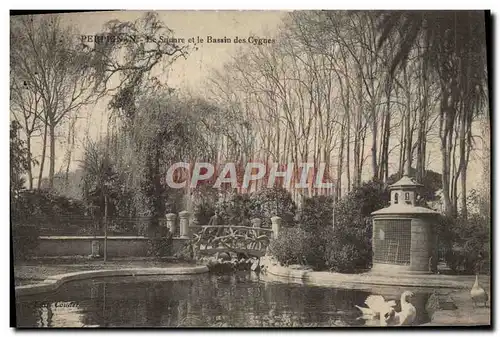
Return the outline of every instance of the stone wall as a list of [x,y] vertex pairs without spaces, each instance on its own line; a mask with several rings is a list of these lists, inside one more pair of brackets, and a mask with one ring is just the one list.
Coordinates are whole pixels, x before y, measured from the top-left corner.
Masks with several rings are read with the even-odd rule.
[[[429,262],[435,263],[437,259],[436,252],[434,245],[436,241],[434,236],[432,234],[432,226],[428,218],[415,218],[411,220],[411,243],[410,266],[410,271],[430,272],[433,267],[429,265]],[[432,256],[433,261],[430,260]]]
[[[97,245],[99,254],[102,257],[104,253],[104,236],[41,236],[39,239],[39,244],[34,253],[35,257],[76,256],[83,256],[96,255],[97,251]],[[107,257],[147,257],[149,248],[149,238],[142,236],[108,236],[107,241]],[[172,256],[180,252],[192,235],[192,227],[190,227],[190,212],[184,211],[179,213],[179,236],[174,236],[173,241]],[[166,215],[166,224],[171,233],[177,233],[177,214],[170,213]],[[281,226],[281,218],[277,217],[271,219],[273,226],[273,237],[277,237]],[[253,226],[260,227],[260,219],[253,219]]]
[[[92,241],[99,241],[99,255],[103,257],[104,241],[104,237],[82,236],[43,236],[39,238],[39,244],[35,252],[35,256],[40,257],[65,256],[87,256],[92,254]],[[121,237],[108,237],[107,242],[107,257],[146,257],[148,253],[148,238],[136,236],[123,236]],[[173,238],[173,254],[180,251],[188,239],[180,238]]]

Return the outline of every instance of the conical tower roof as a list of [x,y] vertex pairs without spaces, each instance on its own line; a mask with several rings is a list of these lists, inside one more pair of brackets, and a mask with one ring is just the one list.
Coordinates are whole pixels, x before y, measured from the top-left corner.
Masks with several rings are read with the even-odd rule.
[[[387,215],[410,214],[439,214],[439,213],[426,207],[419,206],[415,205],[411,205],[403,203],[397,204],[391,204],[391,205],[385,208],[376,211],[371,213],[373,215]],[[393,184],[389,186],[389,190],[402,190],[406,191],[411,190],[415,190],[423,186],[414,179],[405,174],[400,180]]]
[[414,179],[406,175],[404,175],[400,180],[393,184],[389,186],[389,189],[399,189],[404,187],[405,188],[412,188],[416,189],[420,187],[423,187],[423,185],[419,183]]

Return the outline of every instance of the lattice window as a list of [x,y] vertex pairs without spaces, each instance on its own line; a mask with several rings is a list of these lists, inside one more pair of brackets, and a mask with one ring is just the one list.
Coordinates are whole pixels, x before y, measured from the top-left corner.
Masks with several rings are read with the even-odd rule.
[[410,263],[411,233],[411,219],[379,219],[374,221],[374,238],[373,242],[374,248],[373,262],[406,265]]

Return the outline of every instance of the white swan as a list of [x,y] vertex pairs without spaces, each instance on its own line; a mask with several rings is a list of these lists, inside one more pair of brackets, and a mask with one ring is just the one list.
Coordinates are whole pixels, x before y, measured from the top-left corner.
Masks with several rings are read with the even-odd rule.
[[414,296],[414,293],[410,291],[405,291],[401,296],[401,312],[396,312],[392,306],[390,311],[384,314],[383,320],[385,320],[386,324],[390,326],[412,325],[415,320],[416,316],[416,308],[408,300]]
[[380,319],[380,325],[385,326],[386,322],[382,317],[387,313],[391,311],[392,307],[396,305],[395,301],[391,300],[386,302],[382,295],[369,295],[365,301],[365,304],[369,307],[362,307],[355,305],[362,313],[361,319],[371,320],[376,319]]
[[478,279],[478,275],[476,275],[475,283],[474,284],[470,292],[472,300],[474,304],[474,306],[476,306],[476,302],[483,302],[485,307],[488,300],[488,295],[485,290],[481,287],[479,285]]

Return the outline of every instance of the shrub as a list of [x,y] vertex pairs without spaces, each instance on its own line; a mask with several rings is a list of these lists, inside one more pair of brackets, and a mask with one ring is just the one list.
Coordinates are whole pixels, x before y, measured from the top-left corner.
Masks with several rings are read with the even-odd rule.
[[356,270],[364,270],[370,267],[372,262],[372,249],[371,245],[372,229],[371,212],[387,206],[389,199],[389,194],[381,182],[370,181],[354,189],[335,205],[335,226],[329,235],[325,245],[325,263],[333,270],[340,272],[352,272]]
[[63,216],[83,216],[86,209],[82,201],[68,198],[47,190],[40,190],[39,189],[22,191],[19,197],[16,201],[16,211],[19,219],[23,219],[26,220],[30,218],[49,220]]
[[248,194],[233,194],[229,199],[218,202],[216,208],[219,212],[220,217],[223,219],[225,225],[242,225],[246,223],[248,225],[251,216],[250,211],[251,206],[250,203],[250,198]]
[[11,198],[17,197],[18,193],[24,189],[25,180],[23,176],[29,168],[29,152],[24,141],[18,137],[19,131],[23,127],[16,121],[11,121],[10,128],[10,192]]
[[335,207],[335,220],[341,222],[348,220],[354,216],[370,217],[372,212],[385,207],[389,205],[390,196],[388,191],[384,185],[380,182],[374,181],[369,181],[354,189],[337,203]]
[[330,270],[343,273],[351,273],[359,271],[364,271],[370,267],[372,254],[371,248],[365,240],[361,240],[351,235],[342,232],[336,229],[330,229],[325,231],[324,235],[325,245],[325,253],[324,254],[325,264]]
[[170,256],[172,255],[173,241],[173,236],[169,229],[161,226],[160,227],[156,227],[156,231],[150,240],[148,240],[149,244],[148,255],[150,256],[157,257]]
[[22,226],[29,225],[37,226],[41,230],[47,235],[51,233],[64,234],[87,234],[92,232],[94,226],[91,221],[85,221],[85,215],[86,209],[82,201],[69,198],[62,196],[50,191],[35,189],[37,190],[23,190],[15,199],[11,200],[11,219],[13,224]]
[[282,264],[286,266],[288,265],[295,264],[307,265],[317,269],[323,267],[324,265],[323,261],[324,251],[322,236],[315,233],[308,232],[303,229],[298,227],[284,229],[276,239],[272,240],[269,246],[269,252]]
[[[132,222],[125,218],[110,218],[108,219],[108,223],[107,230],[109,236],[111,232],[113,235],[140,235],[142,229],[140,225],[137,225],[137,222]],[[104,231],[104,219],[102,219],[102,228]]]
[[332,201],[330,197],[320,196],[306,199],[300,215],[301,224],[297,227],[285,229],[281,232],[279,237],[271,242],[269,249],[271,254],[276,257],[279,262],[285,265],[294,264],[307,264],[317,269],[327,267],[332,271],[350,273],[365,270],[371,266],[372,260],[372,253],[371,242],[372,230],[371,213],[376,210],[385,207],[389,200],[389,194],[382,183],[375,182],[368,182],[353,190],[335,205],[335,227],[330,226],[332,218]]
[[12,230],[12,239],[13,255],[15,260],[24,260],[29,258],[34,255],[34,251],[38,245],[39,229],[37,226],[29,225],[22,225],[13,223]]
[[328,227],[332,227],[333,203],[333,198],[330,196],[313,196],[313,197],[305,199],[302,205],[302,208],[300,212],[300,223],[303,228],[308,231],[314,232],[318,232]]
[[438,237],[438,247],[439,255],[442,259],[452,248],[454,239],[453,236],[455,235],[453,231],[453,227],[455,227],[455,220],[454,218],[442,215],[435,224],[435,232]]
[[208,225],[210,219],[215,213],[216,208],[219,195],[216,189],[206,185],[201,185],[196,188],[193,192],[194,214],[194,218],[198,225]]
[[275,216],[278,216],[282,218],[284,227],[294,225],[294,220],[297,207],[292,198],[290,193],[285,189],[281,187],[274,187],[272,188],[266,188],[257,191],[251,194],[250,216],[262,219],[263,227],[270,227],[271,223],[270,219]]
[[471,214],[467,219],[463,218],[454,219],[443,217],[438,224],[438,233],[440,249],[444,252],[444,258],[448,267],[455,272],[469,274],[478,273],[484,263],[489,261],[490,224],[490,216],[483,216],[479,214]]
[[194,247],[192,240],[188,240],[178,252],[174,254],[174,257],[180,261],[193,262],[195,259],[196,255],[195,246]]
[[196,204],[194,211],[194,218],[198,225],[208,225],[210,219],[215,213],[215,205],[211,205],[207,203],[202,203],[197,205]]

